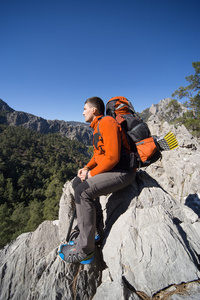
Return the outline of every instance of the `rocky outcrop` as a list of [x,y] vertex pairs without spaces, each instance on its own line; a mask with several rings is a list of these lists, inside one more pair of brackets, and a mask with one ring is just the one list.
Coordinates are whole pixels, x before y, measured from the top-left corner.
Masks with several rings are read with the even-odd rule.
[[65,265],[58,257],[57,252],[57,248],[60,243],[59,238],[58,221],[54,222],[46,221],[40,225],[36,231],[32,233],[25,233],[20,236],[13,242],[0,251],[0,300],[16,299],[25,300],[46,299],[50,300],[61,299],[74,299],[74,294],[76,294],[78,299],[90,299],[96,293],[96,288],[94,288],[100,284],[100,268],[98,264],[98,255],[96,258],[96,263],[95,267],[90,266],[82,267],[79,265]]
[[153,120],[157,121],[155,122],[162,121],[171,121],[183,116],[184,112],[187,112],[187,108],[185,107],[179,102],[175,100],[173,102],[171,98],[164,98],[166,99],[162,99],[158,104],[152,104],[151,107],[146,109],[140,113],[141,116],[145,122]]
[[0,101],[0,111],[5,112],[14,112],[14,110],[7,105],[9,104],[5,103],[1,98]]
[[170,125],[166,122],[156,122],[153,120],[148,122],[149,127],[151,131],[152,135],[161,136],[171,131],[176,135],[179,145],[179,147],[171,151],[162,151],[162,160],[158,161],[155,163],[149,166],[146,170],[152,177],[156,179],[159,184],[164,187],[167,192],[171,194],[177,201],[183,204],[187,201],[192,197],[196,198],[195,197],[200,194],[200,188],[199,184],[200,180],[200,146],[197,141],[187,130],[184,125],[177,127]]

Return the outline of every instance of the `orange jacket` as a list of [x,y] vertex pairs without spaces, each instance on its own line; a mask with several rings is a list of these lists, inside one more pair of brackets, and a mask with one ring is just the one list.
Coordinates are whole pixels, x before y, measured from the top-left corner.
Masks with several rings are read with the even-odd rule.
[[[109,171],[119,162],[121,154],[121,149],[122,139],[124,145],[129,148],[127,140],[120,125],[119,125],[115,119],[110,116],[103,117],[98,115],[89,126],[94,129],[93,138],[94,155],[93,156],[87,165],[91,171],[90,172],[91,176],[93,176],[105,172]],[[97,149],[94,145],[94,139],[98,139]],[[99,129],[101,136],[99,136],[97,128],[99,122]]]

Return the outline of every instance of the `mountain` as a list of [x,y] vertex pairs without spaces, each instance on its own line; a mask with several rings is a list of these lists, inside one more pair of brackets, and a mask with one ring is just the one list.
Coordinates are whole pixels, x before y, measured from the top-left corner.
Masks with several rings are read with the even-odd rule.
[[44,134],[53,133],[59,133],[63,136],[67,137],[72,140],[77,140],[87,145],[92,145],[92,130],[87,124],[79,122],[68,122],[57,120],[47,120],[28,113],[23,112],[19,111],[16,111],[8,106],[4,101],[0,99],[0,124],[6,124],[12,126],[22,126],[26,128],[34,130]]
[[158,104],[152,104],[151,107],[144,110],[140,113],[139,114],[146,123],[148,120],[155,119],[155,117],[157,121],[172,121],[178,118],[183,116],[183,113],[187,111],[187,108],[182,105],[181,103],[176,100],[172,100],[171,98],[164,98],[166,99],[162,99]]
[[9,299],[23,299],[36,300],[53,299],[136,300],[159,299],[177,300],[188,299],[195,300],[200,299],[200,199],[199,193],[200,171],[200,146],[197,141],[186,129],[183,125],[175,127],[167,122],[150,118],[148,123],[153,134],[160,135],[172,131],[178,139],[179,147],[171,151],[163,152],[162,159],[146,168],[138,170],[135,181],[128,187],[115,193],[100,197],[100,202],[103,209],[105,237],[102,248],[96,247],[95,252],[95,259],[91,265],[65,264],[58,256],[57,250],[60,243],[65,242],[66,237],[74,207],[74,193],[71,180],[65,183],[60,201],[60,207],[58,219],[54,221],[45,221],[33,232],[25,233],[0,250],[0,300]]
[[15,111],[6,104],[8,103],[5,103],[1,98],[0,101],[0,111],[3,112],[13,112]]

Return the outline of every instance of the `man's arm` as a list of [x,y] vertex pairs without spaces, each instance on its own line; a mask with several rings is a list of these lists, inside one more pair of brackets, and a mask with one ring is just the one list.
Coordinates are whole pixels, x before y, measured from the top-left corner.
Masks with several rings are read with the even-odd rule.
[[86,167],[87,167],[91,170],[98,165],[97,164],[95,161],[94,154],[93,156],[89,162],[87,163]]

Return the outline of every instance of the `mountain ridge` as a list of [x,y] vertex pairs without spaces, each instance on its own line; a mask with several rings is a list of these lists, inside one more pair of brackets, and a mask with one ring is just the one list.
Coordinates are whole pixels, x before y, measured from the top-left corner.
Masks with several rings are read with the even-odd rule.
[[0,111],[7,111],[12,112],[15,110],[13,109],[5,102],[1,99],[0,100]]
[[92,145],[92,130],[87,124],[79,122],[71,121],[67,122],[62,120],[47,120],[41,117],[36,116],[32,114],[21,111],[17,111],[11,108],[7,103],[0,99],[0,124],[5,124],[11,126],[22,126],[25,128],[34,130],[44,134],[53,133],[58,133],[65,137],[66,137],[72,140],[77,140],[87,145]]

